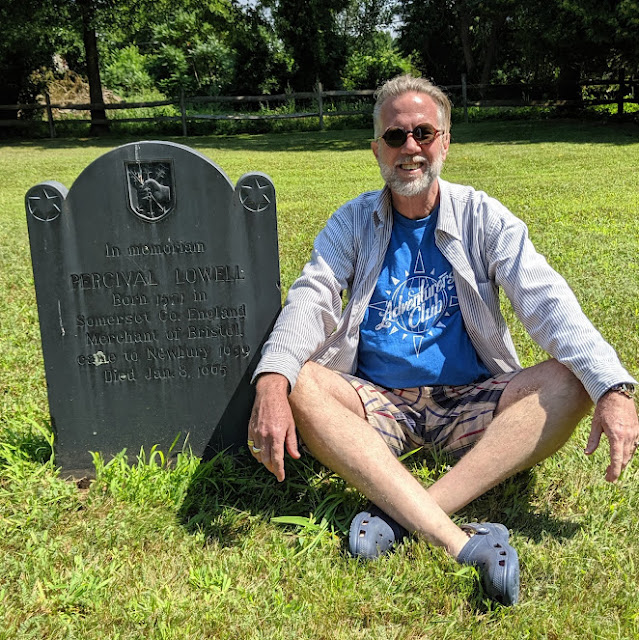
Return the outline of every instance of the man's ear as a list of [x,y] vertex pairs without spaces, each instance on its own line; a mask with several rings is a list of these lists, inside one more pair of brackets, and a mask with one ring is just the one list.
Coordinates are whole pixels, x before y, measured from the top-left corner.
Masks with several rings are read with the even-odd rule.
[[376,158],[377,159],[378,158],[379,148],[379,144],[376,140],[372,140],[374,141],[371,141],[371,147],[372,151]]
[[442,157],[445,162],[447,155],[449,149],[450,141],[450,133],[447,133],[442,135]]

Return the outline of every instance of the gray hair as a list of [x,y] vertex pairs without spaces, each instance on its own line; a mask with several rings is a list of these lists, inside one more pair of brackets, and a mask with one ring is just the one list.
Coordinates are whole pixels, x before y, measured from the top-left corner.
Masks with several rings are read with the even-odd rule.
[[441,89],[425,78],[414,77],[409,74],[405,74],[394,78],[385,82],[375,93],[376,100],[373,111],[374,136],[377,137],[382,134],[381,109],[383,104],[387,99],[397,97],[409,92],[414,92],[424,94],[430,97],[437,105],[439,117],[439,125],[445,133],[449,133],[451,124],[451,104],[449,98]]

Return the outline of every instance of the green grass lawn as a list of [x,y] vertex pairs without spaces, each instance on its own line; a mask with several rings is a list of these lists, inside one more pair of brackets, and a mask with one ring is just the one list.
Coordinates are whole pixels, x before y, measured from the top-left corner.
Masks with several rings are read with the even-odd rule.
[[[411,541],[380,562],[365,564],[347,557],[345,536],[351,516],[365,501],[310,458],[287,462],[287,480],[280,485],[248,455],[220,456],[204,465],[184,452],[168,466],[161,451],[148,451],[135,459],[96,460],[96,481],[86,488],[60,479],[52,459],[45,384],[24,208],[24,193],[41,180],[57,180],[68,187],[89,162],[126,140],[64,140],[4,143],[0,148],[0,555],[0,638],[68,639],[243,638],[407,639],[638,638],[639,634],[639,466],[636,459],[616,485],[606,484],[607,444],[587,460],[583,453],[591,418],[584,419],[570,443],[557,455],[487,494],[458,514],[459,520],[498,520],[509,526],[521,559],[522,581],[521,604],[506,610],[483,599],[474,569],[464,568],[423,542]],[[546,121],[455,125],[444,178],[488,191],[526,221],[535,245],[569,281],[590,318],[617,350],[632,374],[639,375],[639,230],[637,224],[639,181],[639,129],[633,125]],[[382,186],[365,131],[348,131],[177,139],[211,157],[235,182],[245,171],[268,172],[277,188],[282,280],[286,291],[307,259],[314,236],[335,207],[362,192]],[[508,317],[524,365],[532,365],[545,357],[509,312]],[[406,461],[426,485],[446,470],[447,460],[416,456]]]

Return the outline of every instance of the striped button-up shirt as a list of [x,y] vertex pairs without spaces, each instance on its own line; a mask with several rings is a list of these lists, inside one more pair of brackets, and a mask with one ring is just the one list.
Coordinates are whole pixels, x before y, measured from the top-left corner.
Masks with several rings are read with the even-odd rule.
[[[521,369],[510,333],[500,310],[499,289],[503,289],[519,319],[535,342],[574,373],[595,402],[614,384],[635,381],[622,366],[615,352],[584,315],[576,298],[566,282],[535,249],[529,239],[526,225],[498,201],[471,187],[453,184],[440,179],[440,209],[435,235],[436,244],[452,266],[461,311],[468,334],[481,359],[493,375]],[[368,192],[347,203],[335,212],[315,240],[311,258],[289,291],[285,305],[264,348],[254,378],[264,372],[276,372],[286,376],[292,388],[305,361],[312,360],[334,370],[352,373],[356,370],[360,326],[383,264],[391,233],[393,217],[390,191],[385,188],[381,191]],[[348,294],[348,303],[343,309],[342,292]]]

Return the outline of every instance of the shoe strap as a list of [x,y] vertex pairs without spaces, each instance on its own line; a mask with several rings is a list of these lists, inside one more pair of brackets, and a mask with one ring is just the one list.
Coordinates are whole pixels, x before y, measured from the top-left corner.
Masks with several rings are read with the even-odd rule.
[[461,529],[467,533],[471,532],[475,534],[484,535],[488,535],[491,531],[489,529],[479,523],[469,523],[461,525]]

